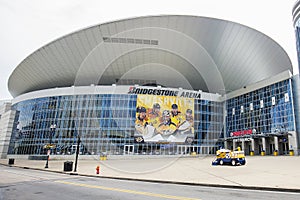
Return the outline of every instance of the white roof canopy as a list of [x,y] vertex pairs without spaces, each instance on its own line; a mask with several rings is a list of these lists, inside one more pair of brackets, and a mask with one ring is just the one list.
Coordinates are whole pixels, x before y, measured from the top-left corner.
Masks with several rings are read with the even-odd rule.
[[168,87],[179,87],[192,90],[201,90],[207,92],[223,94],[243,87],[273,76],[287,70],[293,71],[291,62],[286,52],[274,40],[260,32],[240,24],[223,20],[196,16],[148,16],[117,21],[98,25],[75,32],[58,39],[40,48],[21,62],[10,76],[8,86],[12,95],[17,96],[27,92],[56,87],[95,85],[107,85],[123,83],[127,80],[135,80],[136,85],[141,80],[154,80],[156,84]]

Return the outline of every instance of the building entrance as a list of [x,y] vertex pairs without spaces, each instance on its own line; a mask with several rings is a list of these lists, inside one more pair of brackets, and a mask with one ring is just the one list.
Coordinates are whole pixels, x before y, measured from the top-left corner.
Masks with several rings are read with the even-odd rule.
[[134,145],[124,145],[124,153],[125,155],[129,155],[133,154],[134,150]]

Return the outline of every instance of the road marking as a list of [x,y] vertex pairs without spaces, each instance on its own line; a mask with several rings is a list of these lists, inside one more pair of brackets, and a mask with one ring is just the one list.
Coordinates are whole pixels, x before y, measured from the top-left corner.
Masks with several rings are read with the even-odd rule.
[[107,187],[101,186],[84,184],[72,182],[62,181],[54,181],[54,182],[71,185],[79,186],[83,187],[100,189],[114,191],[127,193],[148,196],[156,197],[169,199],[184,200],[201,200],[199,199],[186,197],[176,196],[161,194],[146,192],[132,190],[128,190],[124,189]]
[[[233,188],[218,188],[218,190],[227,190],[236,191],[249,193],[248,192],[264,193],[269,193],[276,194],[274,193],[282,194],[286,194],[299,195],[299,192],[287,191],[276,191],[265,189],[257,190],[259,189],[251,189],[235,188],[237,189]],[[280,189],[279,187],[278,189]]]

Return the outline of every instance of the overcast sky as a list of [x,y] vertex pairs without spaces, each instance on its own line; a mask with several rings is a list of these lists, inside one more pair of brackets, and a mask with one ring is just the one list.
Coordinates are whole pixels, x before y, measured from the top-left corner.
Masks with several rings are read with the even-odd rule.
[[295,37],[292,19],[292,8],[296,0],[154,0],[148,1],[144,0],[109,0],[105,1],[101,0],[0,0],[0,95],[0,99],[12,99],[7,87],[8,78],[18,64],[29,55],[36,50],[46,44],[58,38],[67,34],[90,26],[120,19],[127,18],[150,15],[171,14],[204,16],[223,19],[243,24],[262,32],[277,41],[287,52],[294,66],[294,74],[298,74],[298,66],[297,62]]

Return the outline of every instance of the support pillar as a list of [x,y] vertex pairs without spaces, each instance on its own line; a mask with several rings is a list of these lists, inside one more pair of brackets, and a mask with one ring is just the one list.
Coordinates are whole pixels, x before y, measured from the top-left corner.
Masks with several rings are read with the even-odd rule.
[[266,138],[264,137],[262,137],[262,150],[265,151],[266,151]]
[[265,137],[262,137],[262,150],[261,154],[263,157],[266,153],[266,141]]
[[279,148],[278,137],[276,136],[274,136],[274,140],[275,150],[279,150]]
[[245,151],[245,142],[246,141],[242,140],[241,150]]
[[237,141],[236,143],[236,140],[233,140],[233,150],[235,150],[237,146],[236,145]]
[[289,147],[290,155],[298,155],[298,151],[297,150],[299,149],[297,145],[297,135],[295,131],[291,131],[290,133],[289,131],[288,139],[288,143]]
[[277,156],[279,153],[279,149],[278,138],[279,137],[275,136],[274,136],[273,140],[274,138],[274,143],[275,149],[273,153],[274,156]]
[[254,154],[255,151],[255,140],[252,138],[250,138],[251,145],[250,154],[252,157],[255,153]]
[[227,149],[228,149],[228,143],[227,139],[224,143],[224,148]]

